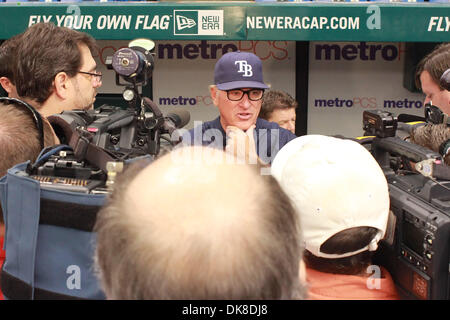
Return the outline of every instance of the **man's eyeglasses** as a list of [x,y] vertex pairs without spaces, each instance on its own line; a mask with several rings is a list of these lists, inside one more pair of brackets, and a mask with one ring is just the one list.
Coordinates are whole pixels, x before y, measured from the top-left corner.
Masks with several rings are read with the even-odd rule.
[[86,74],[92,76],[95,81],[97,82],[101,82],[102,78],[102,74],[100,71],[99,73],[95,72],[90,72],[78,71],[78,73]]
[[227,98],[232,101],[238,101],[242,99],[245,93],[248,96],[249,100],[254,101],[258,101],[262,99],[264,93],[264,89],[251,89],[247,90],[237,89],[233,89],[231,90],[227,90]]

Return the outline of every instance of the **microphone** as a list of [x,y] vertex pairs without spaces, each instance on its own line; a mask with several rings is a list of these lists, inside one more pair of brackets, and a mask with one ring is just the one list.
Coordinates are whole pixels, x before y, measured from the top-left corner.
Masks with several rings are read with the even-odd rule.
[[164,117],[164,123],[163,127],[165,131],[169,133],[171,135],[176,129],[184,127],[190,120],[190,114],[188,111],[181,109],[183,110],[178,110],[172,113],[166,114],[168,115]]
[[450,68],[443,73],[440,79],[440,84],[445,90],[450,91]]

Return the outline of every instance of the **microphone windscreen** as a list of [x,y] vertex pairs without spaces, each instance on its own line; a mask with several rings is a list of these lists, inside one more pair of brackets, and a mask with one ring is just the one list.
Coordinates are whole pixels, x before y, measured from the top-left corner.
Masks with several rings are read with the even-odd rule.
[[422,121],[424,122],[426,120],[425,117],[417,116],[418,115],[406,114],[399,114],[398,117],[398,122],[409,122]]
[[167,119],[168,117],[174,124],[176,128],[181,128],[185,126],[190,120],[190,113],[186,110],[181,109],[167,115]]

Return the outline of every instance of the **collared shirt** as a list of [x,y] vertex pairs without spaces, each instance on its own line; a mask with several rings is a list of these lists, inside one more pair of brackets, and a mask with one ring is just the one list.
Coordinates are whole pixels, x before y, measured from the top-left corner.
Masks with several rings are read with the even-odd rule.
[[311,300],[396,300],[400,299],[392,278],[389,273],[385,268],[381,267],[381,278],[373,278],[354,275],[334,274],[321,272],[310,268],[306,268],[306,277],[308,285],[308,298]]
[[[257,118],[256,125],[254,132],[254,136],[257,154],[262,161],[266,163],[271,163],[278,152],[282,147],[290,141],[296,138],[294,134],[288,130],[282,128],[276,123],[267,121],[263,119]],[[183,145],[198,145],[207,146],[220,149],[225,149],[226,143],[226,133],[220,122],[220,117],[208,122],[205,122],[201,125],[195,127],[183,135]]]

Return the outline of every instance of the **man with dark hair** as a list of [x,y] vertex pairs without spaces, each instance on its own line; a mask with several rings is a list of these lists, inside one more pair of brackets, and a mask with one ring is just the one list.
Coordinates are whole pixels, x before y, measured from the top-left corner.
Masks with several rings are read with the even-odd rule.
[[90,109],[95,101],[96,89],[101,86],[101,73],[96,71],[96,63],[91,54],[95,49],[95,40],[87,34],[63,27],[58,27],[51,23],[39,23],[31,26],[23,33],[16,49],[17,55],[14,74],[18,95],[37,109],[45,117],[67,110],[78,109]]
[[444,158],[446,164],[450,166],[450,92],[443,85],[441,79],[442,75],[448,70],[450,70],[450,43],[445,43],[438,46],[429,54],[422,59],[417,66],[416,77],[416,86],[421,89],[426,96],[424,104],[429,103],[439,109],[433,109],[440,114],[443,123],[429,123],[424,126],[414,129],[410,136],[410,141],[440,153]]
[[[44,147],[54,145],[55,143],[53,132],[48,122],[42,121],[43,129],[43,141],[41,141],[39,130],[33,116],[29,110],[19,103],[11,101],[10,102],[0,101],[0,160],[0,178],[6,174],[8,169],[19,163],[25,162],[26,160],[35,161],[41,150],[43,144]],[[3,250],[4,224],[2,209],[0,203],[0,269],[6,256]],[[0,298],[2,296],[0,291]]]
[[210,93],[213,103],[219,110],[219,116],[214,120],[203,123],[183,135],[183,145],[207,145],[215,148],[226,149],[227,139],[233,134],[243,136],[242,132],[255,141],[256,153],[263,163],[270,163],[280,149],[289,141],[295,138],[294,134],[274,123],[258,118],[265,89],[270,88],[263,82],[262,61],[253,53],[236,51],[224,54],[216,63],[214,73],[214,85],[210,85]]
[[305,294],[304,284],[299,280],[299,270],[302,251],[298,217],[289,200],[272,176],[259,174],[258,166],[242,165],[226,162],[227,154],[221,150],[197,146],[177,149],[157,160],[144,169],[137,162],[137,168],[130,167],[116,182],[113,194],[98,214],[95,229],[97,236],[96,260],[102,285],[108,299],[274,299],[302,299]]
[[293,140],[278,153],[271,167],[272,173],[294,204],[300,217],[302,233],[305,244],[304,260],[307,268],[306,274],[310,299],[399,299],[391,275],[382,267],[372,265],[372,254],[377,249],[378,243],[385,235],[388,221],[390,200],[387,181],[379,165],[366,148],[354,141],[318,135],[306,135]]
[[261,118],[271,122],[275,122],[281,127],[290,131],[295,135],[296,114],[296,110],[298,103],[286,92],[279,90],[271,90],[264,93],[261,110],[259,116]]
[[18,96],[15,84],[15,80],[13,71],[13,67],[15,64],[16,48],[20,39],[21,34],[20,34],[6,40],[1,44],[0,49],[0,84],[6,92],[8,97],[14,98],[18,98]]

